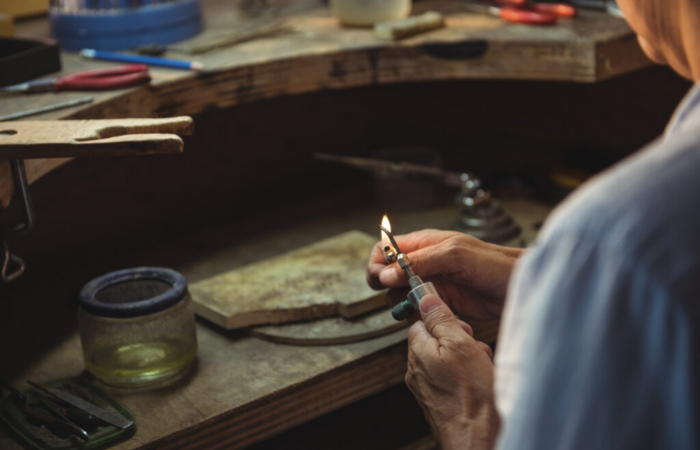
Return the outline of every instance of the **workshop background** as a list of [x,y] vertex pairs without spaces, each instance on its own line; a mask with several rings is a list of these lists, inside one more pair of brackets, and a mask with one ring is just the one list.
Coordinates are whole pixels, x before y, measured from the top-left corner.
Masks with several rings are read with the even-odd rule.
[[[363,268],[372,243],[381,239],[378,225],[386,213],[396,235],[428,227],[460,230],[494,242],[521,247],[530,246],[548,213],[581,183],[659,137],[691,83],[646,59],[613,1],[571,1],[561,15],[517,1],[423,0],[267,0],[0,0],[0,236],[4,250],[0,296],[0,381],[29,395],[28,405],[51,417],[39,389],[26,385],[26,379],[61,388],[59,381],[73,376],[106,394],[103,407],[135,422],[122,430],[105,422],[88,432],[89,448],[266,449],[311,448],[436,449],[421,410],[404,385],[406,322],[395,322],[382,298],[365,292]],[[190,293],[175,300],[193,303],[185,319],[196,332],[198,348],[171,379],[121,384],[91,365],[86,342],[101,329],[126,318],[104,315],[79,294],[89,282],[118,270],[162,266],[183,275]],[[26,412],[24,403],[6,387],[0,406],[0,448],[75,448],[81,441],[70,427],[51,434],[57,428]],[[473,325],[497,352],[497,322]],[[65,120],[81,121],[95,136],[74,135]],[[127,132],[122,119],[148,119]],[[318,266],[327,264],[323,279],[314,278]],[[128,320],[148,320],[153,310]],[[78,323],[78,310],[91,316]],[[155,321],[140,328],[157,331]],[[273,286],[274,295],[255,286]],[[191,115],[173,122],[159,120]]]

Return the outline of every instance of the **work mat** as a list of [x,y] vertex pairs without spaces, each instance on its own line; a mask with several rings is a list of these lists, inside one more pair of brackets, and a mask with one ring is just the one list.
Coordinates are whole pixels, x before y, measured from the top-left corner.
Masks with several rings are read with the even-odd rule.
[[190,288],[195,313],[226,329],[233,329],[257,325],[287,323],[336,316],[353,318],[385,306],[384,293],[375,291],[367,286],[365,275],[368,254],[378,238],[359,231],[351,231],[276,257],[238,268],[193,284]]

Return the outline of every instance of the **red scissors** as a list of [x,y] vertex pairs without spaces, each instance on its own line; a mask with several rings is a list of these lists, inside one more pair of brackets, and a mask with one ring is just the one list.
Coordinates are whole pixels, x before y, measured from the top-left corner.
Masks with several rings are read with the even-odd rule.
[[132,64],[86,71],[60,77],[36,80],[0,89],[0,91],[9,92],[86,91],[96,91],[126,88],[149,82],[151,78],[148,72],[148,66],[143,64]]
[[559,3],[547,3],[531,2],[527,0],[494,0],[490,1],[500,6],[492,6],[481,4],[475,4],[471,3],[467,5],[467,10],[472,12],[488,14],[497,16],[507,21],[514,23],[537,25],[548,25],[556,23],[559,17],[575,17],[577,10],[570,5]]

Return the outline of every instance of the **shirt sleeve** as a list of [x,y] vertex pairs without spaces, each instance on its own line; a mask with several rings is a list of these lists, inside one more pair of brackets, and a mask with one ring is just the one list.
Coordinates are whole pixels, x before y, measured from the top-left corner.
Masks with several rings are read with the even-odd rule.
[[645,270],[643,262],[627,255],[613,243],[577,231],[552,235],[541,245],[528,251],[519,262],[511,284],[496,355],[496,403],[503,422],[497,446],[501,450],[565,450],[670,448],[675,449],[698,448],[697,427],[699,423],[695,405],[699,404],[696,361],[700,358],[697,331],[693,329],[681,303],[675,302],[666,287]]

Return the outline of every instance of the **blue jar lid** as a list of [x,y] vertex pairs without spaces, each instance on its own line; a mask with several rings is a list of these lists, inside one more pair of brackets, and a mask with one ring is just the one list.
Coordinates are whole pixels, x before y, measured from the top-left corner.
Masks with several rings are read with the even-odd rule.
[[112,272],[93,279],[84,286],[79,295],[79,302],[82,308],[91,314],[104,317],[121,318],[137,317],[162,311],[176,304],[187,295],[187,284],[183,275],[171,269],[155,267],[138,267]]

